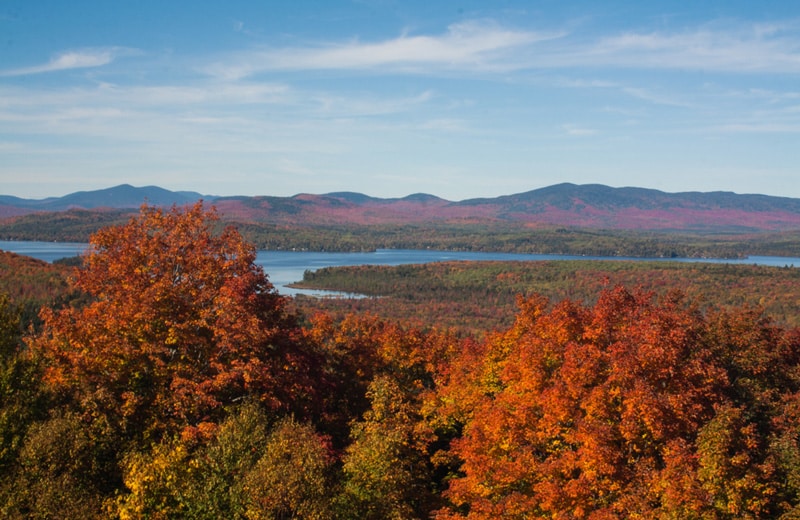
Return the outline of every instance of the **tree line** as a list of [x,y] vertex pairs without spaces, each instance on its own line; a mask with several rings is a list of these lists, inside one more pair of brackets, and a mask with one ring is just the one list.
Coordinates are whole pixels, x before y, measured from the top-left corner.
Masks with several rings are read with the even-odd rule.
[[328,267],[306,272],[302,281],[293,285],[299,288],[322,289],[369,296],[358,299],[296,297],[297,305],[307,313],[322,311],[342,315],[348,312],[369,312],[407,322],[414,322],[423,327],[435,325],[473,334],[481,334],[511,325],[518,310],[517,297],[541,294],[556,302],[567,298],[592,304],[603,290],[619,285],[653,292],[659,295],[678,289],[707,310],[748,306],[761,309],[777,322],[789,326],[800,326],[800,269],[742,264],[694,263],[658,261],[558,260],[554,261],[488,261],[442,262],[395,266],[358,266]]
[[[292,225],[250,221],[235,217],[227,219],[223,216],[223,221],[215,224],[217,231],[226,225],[234,225],[248,242],[263,250],[333,251],[341,252],[368,251],[385,248],[584,255],[597,256],[627,256],[645,258],[737,258],[747,255],[794,256],[800,247],[800,235],[796,232],[746,234],[742,233],[718,234],[659,231],[608,230],[573,227],[551,227],[500,221],[447,221],[416,224],[342,225]],[[0,239],[11,240],[66,241],[87,242],[91,234],[107,226],[123,224],[133,213],[129,210],[74,210],[62,212],[40,213],[0,220]]]

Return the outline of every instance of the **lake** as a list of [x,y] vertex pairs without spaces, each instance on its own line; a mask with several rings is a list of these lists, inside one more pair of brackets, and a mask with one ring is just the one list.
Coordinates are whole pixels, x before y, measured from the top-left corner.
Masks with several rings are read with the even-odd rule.
[[[460,252],[453,251],[384,249],[371,252],[345,253],[296,251],[258,251],[256,263],[262,266],[279,292],[286,295],[305,294],[318,296],[336,294],[326,291],[295,289],[287,286],[301,280],[306,269],[312,271],[325,267],[361,265],[392,265],[414,264],[445,261],[530,261],[553,260],[619,260],[642,261],[647,260],[689,262],[720,263],[800,267],[800,257],[786,257],[754,256],[742,259],[644,258],[502,253]],[[58,259],[77,255],[84,251],[88,244],[74,243],[19,241],[0,241],[0,249],[51,262]]]

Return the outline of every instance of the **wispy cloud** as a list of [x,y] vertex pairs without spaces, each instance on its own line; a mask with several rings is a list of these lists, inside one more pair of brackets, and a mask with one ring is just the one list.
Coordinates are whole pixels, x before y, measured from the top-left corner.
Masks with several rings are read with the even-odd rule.
[[[324,149],[332,142],[358,132],[358,128],[368,127],[367,133],[376,134],[375,125],[402,126],[401,120],[437,100],[435,92],[425,91],[409,96],[380,96],[370,92],[334,93],[323,90],[297,90],[282,84],[213,83],[188,86],[131,86],[102,84],[89,88],[70,88],[57,91],[0,86],[0,127],[12,127],[17,135],[67,135],[116,139],[138,146],[146,142],[161,142],[202,140],[201,150],[224,146],[242,152],[267,149],[271,144],[282,142],[287,135],[297,135],[290,148],[295,149],[303,139],[316,151]],[[325,134],[325,139],[308,138],[315,132]]]
[[224,62],[214,64],[206,68],[207,73],[228,79],[238,79],[268,70],[314,70],[335,69],[358,70],[377,68],[397,68],[410,70],[431,66],[450,68],[460,68],[501,67],[499,57],[510,50],[539,41],[561,37],[563,33],[540,33],[504,28],[494,23],[472,21],[449,26],[444,34],[437,36],[411,36],[404,34],[396,38],[378,42],[363,42],[356,40],[345,43],[316,46],[263,50],[242,54]]
[[235,53],[202,68],[203,72],[227,80],[236,80],[271,71],[332,70],[426,73],[521,71],[526,70],[583,68],[599,69],[608,68],[690,70],[743,73],[800,73],[800,38],[797,24],[731,24],[713,23],[677,32],[651,32],[631,31],[590,39],[578,33],[555,29],[539,31],[513,29],[485,19],[451,25],[440,35],[403,35],[382,41],[366,42],[356,39],[345,42],[327,42],[304,46],[260,49]]
[[279,171],[288,174],[302,176],[312,177],[316,174],[313,169],[293,159],[282,157],[276,161],[275,168]]
[[180,85],[136,86],[117,85],[109,83],[105,83],[93,90],[94,94],[110,100],[143,105],[215,105],[222,104],[229,105],[268,104],[284,102],[287,98],[291,97],[291,87],[281,83],[256,83]]
[[565,124],[560,127],[568,136],[582,137],[597,135],[597,131],[593,129],[573,124]]
[[647,102],[659,105],[683,108],[697,108],[693,104],[667,95],[656,93],[648,89],[637,87],[622,87],[621,91],[628,95]]
[[738,124],[730,124],[719,127],[720,131],[734,133],[791,133],[795,134],[800,133],[800,123],[791,124],[791,123],[782,124],[774,123],[740,123]]
[[742,96],[755,98],[765,100],[770,103],[776,103],[793,102],[800,99],[800,91],[789,91],[781,92],[763,89],[751,89],[742,95]]
[[567,60],[577,64],[634,68],[678,69],[752,73],[759,72],[800,73],[800,40],[797,28],[789,25],[772,25],[756,24],[748,26],[724,27],[712,24],[692,30],[678,33],[654,32],[632,32],[606,37],[585,48],[578,50]]
[[111,48],[95,49],[87,49],[64,52],[55,56],[48,63],[26,67],[0,71],[0,76],[9,77],[32,75],[65,70],[100,67],[112,63],[117,56],[124,54],[130,54],[136,52],[131,49],[127,49],[116,47]]
[[3,153],[17,152],[22,151],[26,149],[26,145],[22,143],[13,141],[0,141],[0,152]]
[[463,119],[449,118],[438,118],[426,121],[420,125],[420,129],[446,133],[460,133],[469,131],[469,126]]
[[311,108],[318,117],[365,117],[395,114],[409,111],[429,102],[435,97],[433,91],[425,91],[415,96],[407,97],[378,97],[368,94],[343,96],[326,93],[306,93],[303,97],[316,104]]

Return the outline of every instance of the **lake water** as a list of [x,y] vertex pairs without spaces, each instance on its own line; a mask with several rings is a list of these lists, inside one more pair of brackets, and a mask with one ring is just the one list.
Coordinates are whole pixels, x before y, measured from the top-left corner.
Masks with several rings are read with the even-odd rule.
[[[503,253],[460,252],[427,250],[402,250],[386,249],[373,252],[347,253],[292,251],[258,251],[256,263],[262,266],[279,292],[286,295],[307,294],[318,296],[336,294],[331,292],[296,289],[287,286],[301,280],[306,269],[313,271],[324,267],[362,265],[392,265],[414,264],[445,261],[528,261],[551,260],[622,260],[639,261],[646,260],[740,264],[800,267],[800,257],[778,257],[754,256],[743,259],[721,259],[659,258],[653,259],[626,257],[610,257]],[[77,255],[84,251],[88,244],[80,243],[38,242],[25,241],[0,241],[0,249],[40,259],[50,262],[58,259]]]

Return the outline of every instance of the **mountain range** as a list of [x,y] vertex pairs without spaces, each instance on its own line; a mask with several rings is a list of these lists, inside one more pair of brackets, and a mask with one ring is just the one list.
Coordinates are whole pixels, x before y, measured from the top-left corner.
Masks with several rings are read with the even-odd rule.
[[192,192],[174,192],[156,186],[140,187],[123,185],[101,190],[76,192],[62,197],[34,200],[0,194],[0,219],[40,212],[55,212],[79,209],[102,211],[108,209],[134,209],[145,203],[157,206],[183,205],[202,200],[214,205],[226,220],[292,225],[352,224],[357,225],[406,224],[429,222],[516,222],[532,225],[611,229],[717,232],[783,231],[800,229],[800,199],[752,194],[737,194],[730,192],[696,192],[668,193],[657,190],[631,187],[615,188],[597,184],[580,185],[564,183],[522,193],[498,197],[450,201],[428,194],[415,194],[400,198],[378,198],[351,192],[338,192],[319,195],[299,194],[291,197],[255,196],[215,197]]

